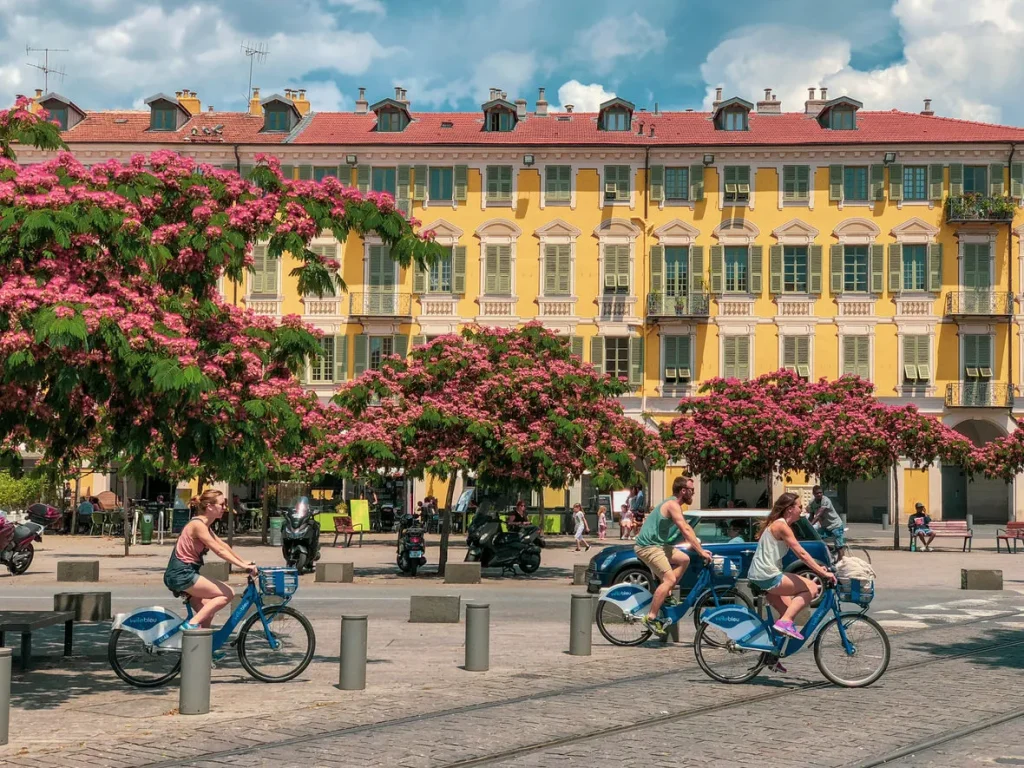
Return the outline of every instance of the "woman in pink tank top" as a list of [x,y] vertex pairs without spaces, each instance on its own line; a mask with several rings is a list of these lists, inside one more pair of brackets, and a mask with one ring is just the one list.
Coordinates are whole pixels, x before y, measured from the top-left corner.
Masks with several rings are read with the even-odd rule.
[[218,580],[199,575],[205,553],[211,551],[226,561],[255,575],[258,571],[255,563],[245,561],[214,533],[211,528],[212,524],[224,514],[226,504],[224,495],[219,490],[209,490],[192,500],[191,506],[197,513],[182,531],[172,552],[164,577],[165,586],[176,595],[187,594],[194,613],[192,622],[184,622],[183,627],[187,629],[210,626],[216,613],[231,602],[234,593],[230,586]]

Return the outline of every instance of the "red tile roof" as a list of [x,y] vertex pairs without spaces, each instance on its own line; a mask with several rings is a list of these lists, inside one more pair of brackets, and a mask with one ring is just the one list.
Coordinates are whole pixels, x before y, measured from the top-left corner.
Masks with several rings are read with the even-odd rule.
[[[177,144],[195,143],[254,144],[280,144],[290,135],[286,133],[261,133],[263,118],[237,112],[202,112],[193,116],[177,131],[149,131],[150,111],[109,111],[87,112],[85,118],[69,130],[62,133],[64,140],[70,144],[88,143]],[[218,126],[223,126],[221,134],[214,134],[212,130]],[[211,133],[204,133],[203,128],[209,129]]]
[[[1024,142],[1024,129],[894,111],[888,112],[858,111],[858,130],[836,131],[821,128],[813,116],[797,113],[766,115],[750,114],[748,132],[716,131],[709,112],[634,113],[632,132],[611,132],[597,130],[597,113],[551,114],[544,118],[531,114],[510,132],[484,132],[482,113],[413,113],[414,121],[401,133],[376,133],[374,114],[334,113],[315,113],[309,125],[291,142],[296,144],[469,145],[554,145],[701,146],[784,146],[822,144],[870,144],[984,142]],[[644,136],[636,134],[641,122],[644,126]],[[441,127],[444,122],[453,124],[450,128]]]

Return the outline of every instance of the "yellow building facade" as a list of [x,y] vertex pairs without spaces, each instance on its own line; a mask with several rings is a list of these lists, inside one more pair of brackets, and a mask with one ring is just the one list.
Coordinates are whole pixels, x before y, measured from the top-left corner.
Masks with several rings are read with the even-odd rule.
[[[936,117],[927,103],[922,113],[866,112],[855,99],[812,94],[800,110],[785,112],[770,92],[758,103],[719,97],[712,112],[648,112],[615,98],[595,113],[550,112],[542,90],[533,109],[495,89],[477,113],[414,113],[403,89],[393,96],[370,105],[361,92],[354,113],[318,113],[299,91],[253,99],[248,113],[203,112],[195,92],[156,95],[147,112],[86,112],[58,94],[37,94],[38,103],[65,119],[65,140],[86,164],[169,147],[213,165],[248,171],[259,153],[274,154],[292,179],[336,177],[365,191],[387,191],[450,251],[450,259],[427,270],[399,268],[374,238],[316,239],[313,248],[338,259],[347,292],[324,298],[299,296],[289,257],[277,263],[256,247],[256,272],[240,285],[224,284],[227,299],[274,317],[295,314],[324,333],[324,354],[307,369],[306,384],[323,396],[381,359],[472,323],[509,327],[536,320],[571,339],[574,351],[602,370],[628,379],[633,392],[622,401],[629,414],[656,421],[671,418],[679,399],[713,376],[748,378],[786,367],[811,380],[853,373],[871,380],[884,402],[913,402],[981,444],[1013,429],[1014,393],[1024,374],[1019,300],[1024,269],[1020,247],[1024,224],[1018,205],[1024,195],[1024,130]],[[899,498],[892,498],[888,477],[837,491],[850,519],[877,519],[883,509],[908,511],[921,500],[935,517],[1003,521],[1024,516],[1015,483],[970,482],[953,468],[900,469]],[[701,483],[702,504],[721,496],[755,503],[762,486]],[[678,467],[652,477],[653,495],[667,489]],[[412,489],[411,499],[440,491],[436,487]],[[544,500],[552,507],[564,503],[560,490]],[[38,161],[42,154],[24,150],[20,162]],[[589,493],[580,486],[569,493],[573,500]]]

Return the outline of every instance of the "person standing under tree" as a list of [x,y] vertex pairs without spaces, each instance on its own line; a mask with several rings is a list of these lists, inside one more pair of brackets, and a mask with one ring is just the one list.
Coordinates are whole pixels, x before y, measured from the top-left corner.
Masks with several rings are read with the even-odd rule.
[[591,547],[584,539],[584,532],[589,533],[589,527],[586,520],[585,514],[580,503],[576,503],[573,508],[574,537],[576,544],[576,552],[581,551],[580,546],[582,544],[588,552]]

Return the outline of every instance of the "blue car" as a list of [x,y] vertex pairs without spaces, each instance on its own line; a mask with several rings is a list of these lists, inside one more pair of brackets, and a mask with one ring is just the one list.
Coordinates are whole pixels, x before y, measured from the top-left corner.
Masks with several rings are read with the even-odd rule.
[[[768,509],[729,509],[725,510],[688,510],[685,514],[687,521],[693,528],[703,547],[715,555],[724,555],[742,560],[739,578],[745,578],[757,546],[754,537],[758,526],[770,514]],[[633,583],[653,592],[657,584],[649,569],[636,555],[632,544],[605,547],[592,557],[587,570],[588,593],[597,593],[603,588],[619,583]],[[793,525],[794,531],[801,544],[816,561],[825,566],[832,563],[828,548],[806,518],[800,518]],[[819,578],[808,569],[806,565],[789,552],[783,560],[784,570],[820,582]],[[681,592],[684,597],[696,581],[701,566],[692,558],[680,584]]]

